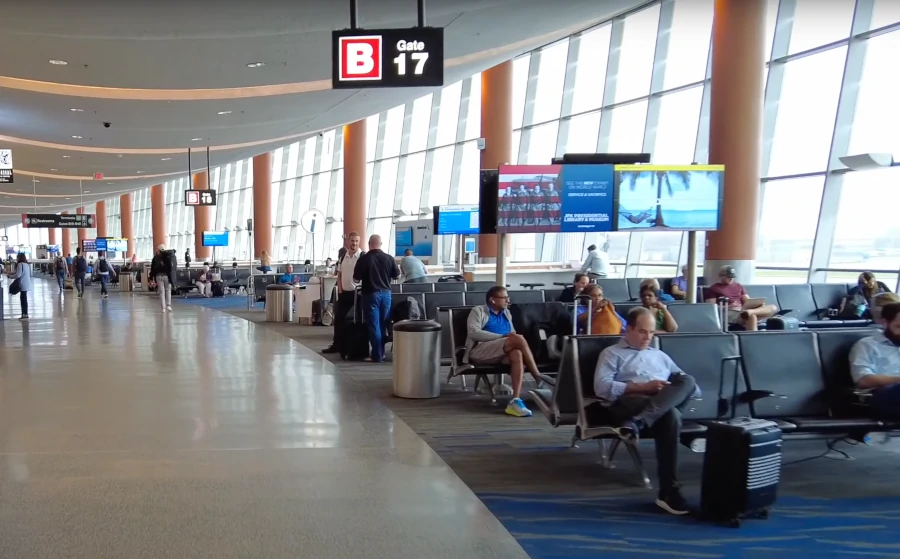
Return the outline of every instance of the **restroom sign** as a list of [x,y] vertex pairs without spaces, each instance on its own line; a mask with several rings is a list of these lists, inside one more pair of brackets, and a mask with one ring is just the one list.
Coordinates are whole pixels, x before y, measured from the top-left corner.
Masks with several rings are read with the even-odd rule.
[[443,87],[444,59],[443,28],[417,27],[405,29],[362,30],[358,29],[333,31],[333,89],[356,89],[382,87]]

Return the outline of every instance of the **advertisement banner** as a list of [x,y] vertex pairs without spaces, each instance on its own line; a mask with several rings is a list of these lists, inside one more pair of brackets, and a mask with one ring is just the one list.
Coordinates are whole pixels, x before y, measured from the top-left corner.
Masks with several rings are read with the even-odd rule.
[[0,149],[0,184],[10,184],[14,182],[14,176],[12,154],[12,149]]

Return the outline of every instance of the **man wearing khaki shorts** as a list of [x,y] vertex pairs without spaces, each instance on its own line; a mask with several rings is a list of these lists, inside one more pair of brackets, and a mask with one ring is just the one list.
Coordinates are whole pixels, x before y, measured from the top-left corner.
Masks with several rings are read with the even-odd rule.
[[507,290],[500,286],[494,286],[487,292],[485,305],[475,307],[470,311],[467,322],[466,357],[469,363],[476,365],[486,365],[509,364],[513,396],[505,411],[507,414],[518,417],[530,417],[532,413],[521,400],[520,394],[526,366],[536,381],[540,381],[539,372],[532,353],[525,338],[515,332],[508,307],[509,301]]

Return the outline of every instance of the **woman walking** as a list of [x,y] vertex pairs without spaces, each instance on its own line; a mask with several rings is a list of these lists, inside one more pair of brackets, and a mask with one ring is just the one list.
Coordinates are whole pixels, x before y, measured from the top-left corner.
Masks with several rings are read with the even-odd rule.
[[31,268],[24,253],[18,253],[16,264],[14,271],[8,276],[14,279],[10,286],[10,294],[13,295],[18,291],[20,297],[21,313],[20,320],[28,319],[28,302],[27,295],[32,286],[31,275]]

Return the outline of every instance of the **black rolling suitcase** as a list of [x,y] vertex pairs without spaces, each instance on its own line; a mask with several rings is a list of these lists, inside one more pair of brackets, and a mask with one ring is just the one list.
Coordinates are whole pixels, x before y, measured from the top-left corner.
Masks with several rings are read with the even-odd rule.
[[362,309],[362,302],[359,290],[354,293],[354,304],[343,326],[344,330],[341,339],[340,355],[344,360],[355,361],[363,360],[369,356],[369,344],[368,333],[365,322]]

